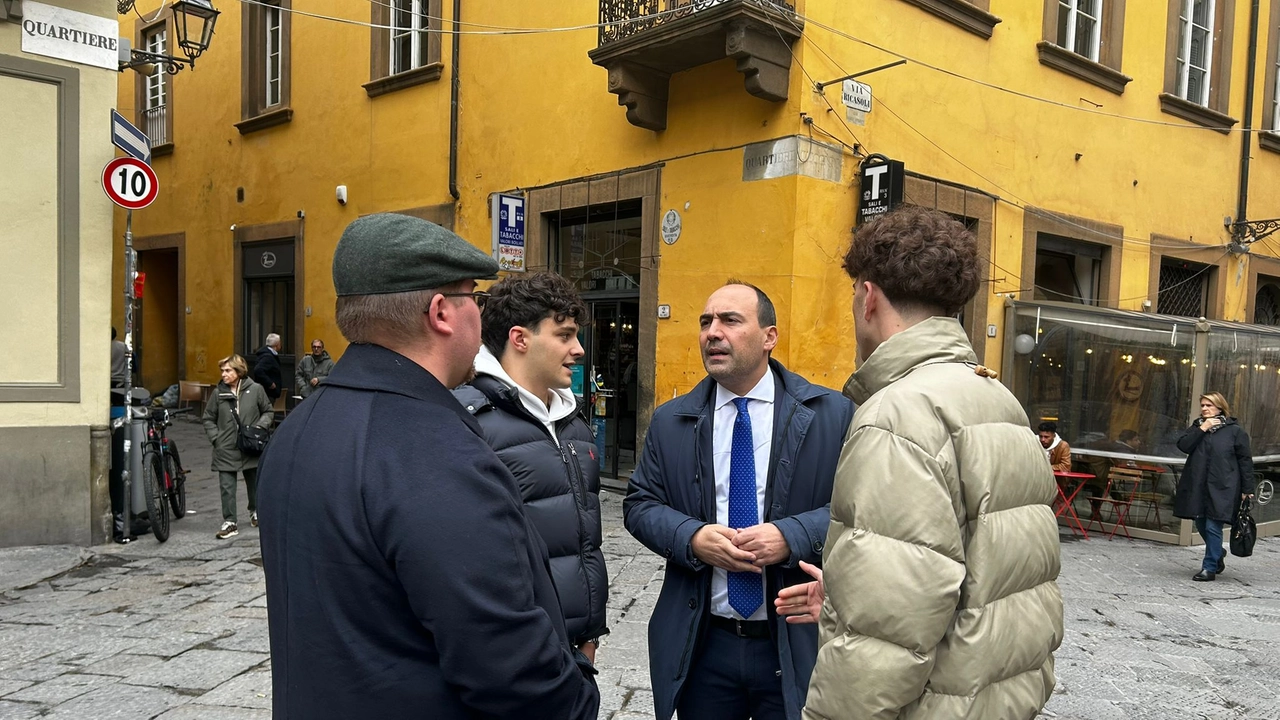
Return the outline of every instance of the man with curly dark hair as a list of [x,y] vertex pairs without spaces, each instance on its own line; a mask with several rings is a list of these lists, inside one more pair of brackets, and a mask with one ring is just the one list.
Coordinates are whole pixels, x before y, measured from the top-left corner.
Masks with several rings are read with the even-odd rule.
[[571,387],[573,368],[584,352],[577,336],[587,319],[588,309],[571,283],[553,272],[509,276],[492,287],[482,313],[482,347],[475,361],[476,374],[470,383],[455,390],[455,396],[478,421],[485,439],[516,478],[527,513],[548,547],[551,571],[570,639],[592,662],[601,636],[607,633],[605,608],[608,595],[608,579],[602,551],[599,464],[593,436]]
[[808,622],[821,615],[819,652],[806,703],[805,718],[954,718],[1032,719],[1049,699],[1055,683],[1053,654],[1063,638],[1062,598],[1055,580],[1060,569],[1058,531],[1050,504],[1056,493],[1053,476],[1019,402],[977,359],[962,327],[953,316],[981,286],[983,261],[972,235],[960,223],[937,211],[906,207],[860,227],[843,264],[855,284],[853,305],[859,363],[844,392],[859,405],[840,457],[830,511],[831,519],[824,555],[826,606],[821,606],[821,582],[786,590],[777,602],[780,613]]

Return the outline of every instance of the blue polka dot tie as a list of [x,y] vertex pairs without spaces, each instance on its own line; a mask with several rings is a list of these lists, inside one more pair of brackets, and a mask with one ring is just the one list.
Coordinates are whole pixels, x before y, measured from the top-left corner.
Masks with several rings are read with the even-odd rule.
[[[732,440],[728,510],[729,526],[736,529],[753,526],[759,523],[754,446],[750,417],[747,409],[749,400],[745,398],[734,398],[737,413],[734,424]],[[745,619],[750,618],[763,602],[762,575],[754,572],[728,572],[727,577],[728,600],[731,607]]]

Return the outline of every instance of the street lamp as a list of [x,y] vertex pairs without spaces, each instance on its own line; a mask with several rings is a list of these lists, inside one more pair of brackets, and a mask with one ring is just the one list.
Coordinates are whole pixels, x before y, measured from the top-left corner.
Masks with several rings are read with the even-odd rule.
[[[219,12],[213,6],[210,0],[179,0],[172,5],[174,31],[178,46],[187,57],[183,58],[136,49],[127,49],[127,60],[121,60],[119,67],[120,72],[130,67],[146,74],[154,72],[156,66],[160,66],[169,74],[176,74],[185,66],[194,67],[196,59],[209,47]],[[122,6],[126,1],[131,8],[134,0],[121,0]]]
[[[210,0],[178,0],[173,6],[175,29],[179,45],[193,67],[195,61],[209,46],[219,12],[213,6]],[[193,36],[190,30],[199,30]]]

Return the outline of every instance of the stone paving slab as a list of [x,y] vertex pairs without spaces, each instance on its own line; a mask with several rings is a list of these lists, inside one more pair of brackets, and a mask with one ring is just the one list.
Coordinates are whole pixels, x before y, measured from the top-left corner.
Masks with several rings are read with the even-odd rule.
[[[260,566],[257,530],[244,524],[237,538],[221,542],[212,537],[221,521],[216,477],[208,471],[209,451],[198,424],[178,423],[173,430],[190,470],[188,505],[196,512],[173,524],[171,540],[161,545],[148,535],[126,546],[103,546],[73,562],[69,553],[29,575],[34,581],[0,587],[0,719],[265,720],[270,717],[271,692],[264,577]],[[1066,610],[1066,633],[1057,657],[1058,686],[1042,717],[1076,720],[1280,719],[1280,539],[1265,538],[1250,559],[1227,558],[1227,570],[1215,583],[1191,583],[1203,550],[1120,539],[1063,540],[1061,583]],[[661,588],[664,561],[629,536],[622,525],[620,496],[606,493],[602,498],[605,556],[611,580],[607,614],[611,630],[598,651],[601,720],[649,720],[653,713],[648,671],[647,627]],[[243,483],[239,488],[240,516],[248,518]]]
[[0,548],[0,593],[34,584],[63,573],[79,566],[92,555],[91,551],[77,546],[53,545],[4,548]]

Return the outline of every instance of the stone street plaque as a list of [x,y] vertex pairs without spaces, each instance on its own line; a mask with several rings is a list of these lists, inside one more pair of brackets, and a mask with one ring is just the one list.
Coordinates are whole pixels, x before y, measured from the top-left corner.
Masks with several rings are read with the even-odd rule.
[[841,180],[843,161],[842,149],[799,136],[789,136],[783,138],[751,144],[744,148],[743,163],[743,181],[752,181],[800,175],[837,183]]

